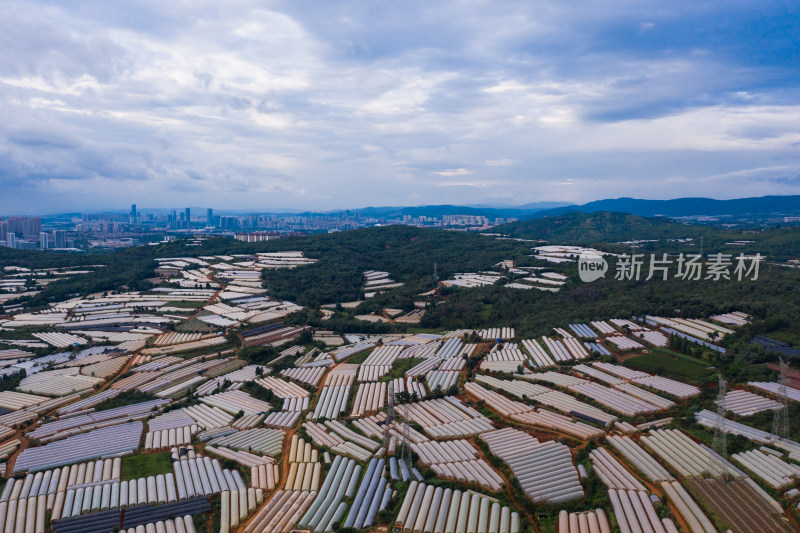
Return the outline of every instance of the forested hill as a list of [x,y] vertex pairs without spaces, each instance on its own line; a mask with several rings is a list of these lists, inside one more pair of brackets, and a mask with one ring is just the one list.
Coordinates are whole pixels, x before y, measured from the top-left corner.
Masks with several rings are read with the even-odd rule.
[[624,213],[607,212],[589,213],[573,212],[544,218],[524,220],[495,227],[490,232],[520,237],[567,243],[584,244],[656,239],[672,239],[694,237],[715,231],[707,227],[693,226],[658,217],[650,218]]
[[406,283],[405,292],[411,293],[434,288],[433,275],[436,263],[440,279],[444,279],[457,272],[468,272],[488,269],[503,259],[523,259],[531,248],[514,241],[496,239],[482,235],[403,226],[389,226],[354,230],[345,232],[294,239],[279,239],[275,245],[287,250],[303,250],[308,256],[320,259],[317,263],[299,269],[266,271],[264,277],[273,295],[295,300],[306,305],[354,300],[360,296],[364,270],[387,270],[395,281]]
[[301,237],[289,237],[261,243],[245,243],[224,237],[209,237],[197,246],[186,246],[190,241],[183,239],[160,245],[134,247],[109,253],[67,254],[43,251],[6,250],[0,257],[0,268],[11,265],[32,268],[74,267],[101,264],[91,276],[80,276],[52,283],[37,298],[39,303],[66,298],[73,294],[85,294],[113,290],[124,284],[136,290],[148,288],[146,280],[154,275],[155,258],[213,255],[250,254],[260,252],[287,251],[302,251],[309,257],[318,259],[318,263],[298,269],[266,271],[264,275],[272,296],[294,300],[306,305],[354,300],[360,296],[364,270],[386,270],[397,281],[406,283],[406,291],[434,288],[433,275],[435,263],[442,279],[458,272],[484,270],[505,259],[525,259],[531,248],[522,243],[469,233],[402,226],[388,226]]
[[702,215],[711,216],[725,216],[762,215],[780,213],[788,215],[800,213],[800,196],[769,196],[723,200],[704,198],[681,198],[666,200],[650,200],[630,198],[604,199],[581,205],[571,205],[540,211],[531,215],[531,217],[554,216],[572,212],[594,213],[603,211],[622,212],[645,216],[681,217]]
[[721,227],[684,224],[667,218],[658,217],[648,218],[630,214],[610,212],[588,213],[572,213],[520,221],[495,227],[488,231],[520,238],[539,239],[556,244],[571,244],[592,245],[614,243],[634,240],[649,241],[640,245],[641,251],[678,253],[682,252],[697,253],[701,250],[701,236],[703,253],[759,253],[771,261],[781,262],[800,258],[800,227],[790,226],[779,228],[775,227],[747,230],[730,229]]
[[[413,295],[434,288],[433,271],[436,263],[440,280],[459,272],[472,272],[494,268],[499,261],[507,259],[530,265],[531,243],[461,232],[403,226],[386,226],[302,237],[291,237],[260,243],[245,243],[222,237],[208,237],[198,247],[185,239],[160,245],[135,247],[110,253],[61,254],[47,251],[6,250],[0,257],[0,267],[13,265],[31,268],[71,267],[97,265],[103,267],[91,267],[93,274],[54,282],[33,299],[40,305],[78,295],[114,290],[123,285],[141,291],[153,285],[148,279],[154,276],[155,258],[191,256],[249,254],[260,252],[298,250],[319,261],[312,265],[292,270],[273,270],[264,272],[265,283],[273,297],[295,301],[308,306],[354,300],[361,296],[364,270],[384,270],[405,286],[390,292],[409,303]],[[699,226],[690,226],[659,218],[652,219],[617,213],[573,214],[520,222],[494,228],[511,235],[545,240],[555,243],[575,243],[595,245],[633,239],[657,240],[639,247],[642,252],[668,251],[672,253],[699,251],[698,236],[705,235],[703,252],[760,253],[771,261],[800,257],[800,230],[783,228],[746,233]],[[732,239],[747,239],[753,242],[745,246],[727,245]],[[695,239],[686,243],[664,241],[686,237]]]

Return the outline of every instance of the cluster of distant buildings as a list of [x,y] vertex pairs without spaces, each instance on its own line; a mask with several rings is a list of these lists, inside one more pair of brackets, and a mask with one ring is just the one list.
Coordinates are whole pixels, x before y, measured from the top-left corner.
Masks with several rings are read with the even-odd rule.
[[216,230],[227,230],[232,233],[241,230],[291,230],[301,227],[300,229],[328,229],[323,226],[316,225],[310,222],[308,217],[251,214],[245,215],[216,215],[211,207],[199,215],[192,215],[191,207],[180,210],[173,210],[165,214],[143,213],[137,210],[135,203],[131,208],[128,218],[128,225],[131,231],[140,231],[150,229],[156,229],[173,231],[190,230],[194,232],[201,232],[212,233]]
[[416,216],[406,215],[391,217],[362,217],[359,212],[347,210],[330,214],[309,214],[305,215],[279,214],[215,215],[212,208],[207,209],[204,215],[192,217],[190,208],[186,208],[181,212],[174,210],[165,217],[142,216],[133,204],[130,215],[130,226],[162,225],[174,230],[190,229],[196,231],[231,230],[237,235],[244,235],[251,231],[255,236],[250,239],[240,238],[249,241],[267,240],[264,236],[273,236],[263,232],[310,232],[339,231],[384,224],[402,224],[420,226],[451,227],[463,227],[481,229],[518,220],[513,218],[500,218],[490,219],[484,216],[470,215]]
[[[513,218],[501,218],[489,219],[488,217],[475,215],[443,215],[441,221],[441,226],[461,226],[478,227],[482,229],[491,227],[507,223],[515,222],[519,219]],[[437,218],[434,222],[438,222]]]
[[74,241],[67,238],[67,232],[63,230],[42,231],[41,217],[9,217],[0,221],[0,247],[31,250],[35,249],[68,248],[74,247]]
[[477,215],[455,215],[427,216],[395,215],[382,217],[362,216],[359,212],[346,210],[334,213],[220,215],[210,208],[194,213],[190,208],[141,212],[134,203],[128,213],[112,213],[69,215],[61,217],[10,217],[0,220],[0,246],[26,250],[106,248],[122,248],[163,239],[167,234],[216,235],[228,236],[244,242],[260,242],[290,235],[342,231],[371,226],[400,224],[422,227],[436,227],[474,231],[517,220],[512,218],[489,218]]

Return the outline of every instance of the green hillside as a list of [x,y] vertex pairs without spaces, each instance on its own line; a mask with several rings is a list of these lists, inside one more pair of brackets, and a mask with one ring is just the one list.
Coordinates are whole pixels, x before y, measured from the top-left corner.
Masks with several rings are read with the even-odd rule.
[[[642,243],[639,250],[643,252],[698,253],[702,242],[703,253],[760,254],[769,260],[781,262],[800,258],[800,227],[794,226],[745,229],[730,229],[718,226],[705,226],[685,224],[663,217],[644,217],[624,213],[608,212],[586,213],[573,212],[565,214],[521,221],[498,226],[489,231],[519,238],[543,240],[551,243],[585,245],[609,244],[634,240],[655,242]],[[744,245],[731,243],[744,240]]]
[[407,284],[396,292],[405,296],[406,302],[410,302],[412,295],[434,287],[433,275],[435,263],[441,280],[457,272],[484,270],[505,259],[526,260],[531,247],[524,243],[496,239],[478,234],[401,226],[385,226],[326,234],[284,238],[260,243],[246,243],[223,237],[208,238],[198,246],[187,246],[187,239],[154,246],[134,247],[109,253],[61,254],[36,251],[10,250],[0,258],[0,267],[15,265],[29,268],[76,267],[101,264],[92,276],[79,276],[53,283],[35,299],[37,304],[65,298],[69,295],[115,290],[122,284],[140,290],[148,288],[147,278],[154,276],[155,258],[285,251],[303,251],[307,257],[318,259],[316,264],[292,270],[267,270],[263,275],[272,296],[312,306],[359,299],[365,270],[388,270],[393,280]]
[[[310,306],[356,300],[361,297],[364,270],[387,270],[394,280],[406,284],[371,300],[358,312],[377,310],[384,306],[410,309],[417,294],[434,288],[433,267],[437,263],[439,279],[446,279],[456,273],[490,269],[501,260],[512,259],[520,265],[531,264],[531,242],[494,238],[484,235],[400,226],[388,226],[246,244],[229,238],[209,238],[198,246],[188,246],[186,239],[156,246],[138,247],[102,254],[69,255],[11,250],[0,259],[0,266],[13,264],[34,268],[104,264],[91,275],[51,283],[32,303],[40,305],[74,295],[114,290],[123,284],[141,290],[149,287],[156,257],[175,257],[299,250],[319,261],[312,265],[292,270],[270,270],[263,273],[270,296]],[[647,313],[700,315],[737,309],[763,316],[781,317],[767,330],[782,331],[796,323],[800,273],[766,265],[757,283],[666,282],[630,283],[607,280],[589,284],[578,283],[574,264],[554,267],[570,275],[570,280],[559,294],[514,290],[501,287],[445,291],[447,302],[429,311],[421,326],[431,328],[487,327],[500,324],[514,326],[527,333],[543,334],[548,328],[598,316],[627,316]],[[575,214],[503,226],[520,232],[511,234],[564,242],[579,242],[613,249],[607,242],[625,239],[680,238],[697,227],[617,213]],[[731,237],[746,237],[756,242],[737,251],[769,253],[781,250],[797,251],[799,241],[797,231],[772,229],[749,234],[704,228],[707,253]],[[335,318],[324,326],[335,328]]]
[[434,287],[433,272],[436,263],[440,279],[445,279],[455,273],[489,269],[503,259],[525,259],[531,248],[516,241],[500,240],[477,234],[400,226],[391,226],[355,230],[346,232],[275,241],[275,246],[288,250],[303,250],[307,256],[320,259],[317,263],[300,269],[266,271],[264,276],[271,293],[277,297],[291,299],[305,305],[332,303],[356,299],[360,296],[364,270],[381,270],[389,272],[392,279],[407,285],[393,292],[407,295],[409,302],[412,295]]
[[687,225],[663,218],[648,218],[625,213],[606,212],[590,213],[571,212],[566,214],[520,221],[499,226],[493,228],[492,232],[527,238],[578,244],[605,243],[632,240],[655,239],[674,239],[714,232],[715,230],[705,227]]

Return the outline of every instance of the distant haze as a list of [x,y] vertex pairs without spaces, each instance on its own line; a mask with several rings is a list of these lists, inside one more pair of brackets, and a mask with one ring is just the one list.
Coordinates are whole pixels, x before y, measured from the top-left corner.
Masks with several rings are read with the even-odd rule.
[[156,208],[207,206],[217,209],[325,211],[371,205],[457,205],[508,206],[542,202],[581,204],[604,198],[629,197],[656,199],[701,196],[720,199],[800,193],[800,51],[796,38],[796,1],[695,2],[612,1],[340,2],[43,2],[2,1],[0,40],[0,214],[27,214],[128,208],[131,203]]

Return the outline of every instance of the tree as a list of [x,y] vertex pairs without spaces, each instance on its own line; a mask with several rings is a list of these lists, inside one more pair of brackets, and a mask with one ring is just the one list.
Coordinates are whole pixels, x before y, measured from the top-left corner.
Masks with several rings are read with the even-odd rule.
[[298,343],[304,345],[313,342],[313,331],[309,328],[305,328],[301,333],[298,338]]

